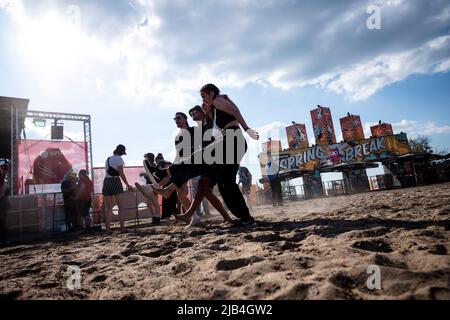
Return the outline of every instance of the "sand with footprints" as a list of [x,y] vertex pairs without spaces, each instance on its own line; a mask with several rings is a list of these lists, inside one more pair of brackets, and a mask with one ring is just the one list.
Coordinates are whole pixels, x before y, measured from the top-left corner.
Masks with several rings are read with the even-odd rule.
[[[226,229],[220,222],[219,217],[208,219],[201,226],[189,229],[179,225],[169,225],[140,227],[130,234],[91,234],[0,249],[0,297],[14,299],[262,299],[450,299],[450,183],[429,186],[287,203],[282,209],[265,206],[254,208],[253,213],[259,225],[251,231],[239,228]],[[81,289],[70,290],[67,286],[68,266],[78,266],[81,273]],[[381,289],[368,288],[367,281],[371,274],[367,271],[370,266],[379,266]]]

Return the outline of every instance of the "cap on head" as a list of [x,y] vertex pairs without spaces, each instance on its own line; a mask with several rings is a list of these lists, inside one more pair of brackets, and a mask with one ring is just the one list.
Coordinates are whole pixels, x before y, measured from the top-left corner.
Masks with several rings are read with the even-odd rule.
[[203,113],[204,113],[203,108],[198,105],[196,105],[196,106],[189,110],[189,113],[192,118],[193,113],[196,111]]
[[146,153],[144,156],[144,158],[148,158],[153,159],[155,158],[155,155],[152,153]]
[[126,155],[126,147],[124,145],[120,144],[116,147],[116,151],[122,154],[122,155]]

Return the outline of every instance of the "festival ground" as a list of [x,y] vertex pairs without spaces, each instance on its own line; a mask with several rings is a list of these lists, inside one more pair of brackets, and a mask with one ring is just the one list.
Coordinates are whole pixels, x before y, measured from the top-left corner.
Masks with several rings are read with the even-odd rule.
[[[54,241],[11,247],[0,250],[0,297],[18,299],[268,299],[450,299],[450,183],[399,190],[376,192],[288,203],[283,208],[261,207],[254,208],[253,213],[258,221],[258,227],[250,230],[224,228],[217,216],[207,221],[203,226],[190,229],[180,225],[168,225],[139,228],[132,233],[107,235],[100,233]],[[81,289],[68,290],[68,266],[78,266],[81,271]],[[379,267],[381,289],[368,288],[367,281],[372,275],[367,269]]]

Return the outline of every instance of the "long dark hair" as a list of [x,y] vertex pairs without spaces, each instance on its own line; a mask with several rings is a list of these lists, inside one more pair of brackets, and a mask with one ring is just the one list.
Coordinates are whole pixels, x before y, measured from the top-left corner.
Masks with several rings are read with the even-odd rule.
[[210,94],[212,91],[214,94],[214,99],[221,94],[220,93],[220,89],[216,86],[213,84],[206,84],[201,88],[200,92],[204,92],[208,94]]

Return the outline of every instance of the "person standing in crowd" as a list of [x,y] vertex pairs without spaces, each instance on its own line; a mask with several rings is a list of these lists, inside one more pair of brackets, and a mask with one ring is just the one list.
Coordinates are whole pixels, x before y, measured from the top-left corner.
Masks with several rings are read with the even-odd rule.
[[61,191],[63,195],[65,215],[67,229],[70,233],[76,231],[79,227],[79,223],[80,221],[79,216],[79,212],[77,204],[77,176],[75,172],[70,172],[66,177],[61,184]]
[[[179,163],[181,159],[185,158],[193,153],[194,147],[194,128],[190,127],[188,123],[187,115],[181,112],[177,112],[174,118],[176,125],[180,130],[179,134],[177,135],[175,139],[176,157],[174,161],[175,164]],[[190,208],[191,203],[187,196],[187,182],[193,177],[185,178],[191,174],[191,170],[184,170],[181,176],[182,179],[177,179],[181,182],[175,183],[177,186],[177,191],[178,197],[185,212]],[[199,218],[196,214],[193,218],[199,223]],[[188,145],[183,139],[190,139]],[[189,154],[184,154],[187,152]]]
[[[211,121],[207,121],[206,117],[202,108],[198,104],[189,111],[189,114],[194,122],[198,125],[194,128],[194,132],[199,132],[202,139],[204,132],[210,128]],[[196,213],[200,216],[203,211],[203,215],[210,215],[209,205],[208,201],[205,197],[202,201],[201,206],[197,208]],[[201,175],[192,179],[193,194],[196,194],[199,187],[199,183],[201,179]],[[193,140],[195,137],[195,133],[194,134]]]
[[[223,154],[223,164],[217,165],[217,182],[220,193],[226,205],[233,215],[239,218],[239,223],[245,226],[255,226],[255,220],[250,214],[248,207],[236,181],[239,165],[247,149],[247,143],[239,126],[240,124],[244,131],[253,139],[258,140],[259,136],[257,132],[252,129],[248,126],[236,104],[227,95],[221,95],[220,90],[213,84],[206,84],[200,91],[203,102],[203,107],[205,112],[213,121],[213,126],[221,130],[223,134],[222,146]],[[229,150],[230,143],[234,148]]]
[[84,223],[84,228],[88,231],[91,227],[90,209],[92,205],[92,196],[94,189],[93,183],[89,177],[86,170],[80,170],[79,174],[78,189],[77,193],[78,205],[79,211]]
[[252,208],[250,198],[252,182],[252,176],[248,168],[240,166],[239,169],[238,174],[239,178],[239,182],[242,186],[242,192],[246,200],[247,205],[251,210]]
[[[253,139],[258,140],[259,136],[257,132],[248,127],[238,108],[228,96],[220,94],[220,90],[214,84],[206,84],[200,91],[203,102],[203,110],[209,119],[213,119],[212,134],[214,142],[203,148],[203,159],[206,154],[209,158],[214,151],[214,164],[201,163],[203,168],[213,168],[220,193],[226,205],[233,215],[239,219],[237,224],[247,227],[251,227],[256,225],[254,218],[251,216],[243,196],[236,182],[236,178],[240,162],[242,159],[247,149],[247,144],[239,125],[241,125],[246,133]],[[203,188],[198,192],[190,209],[189,214],[199,206],[208,188]],[[172,176],[183,176],[174,168],[169,168]],[[177,216],[177,219],[185,221],[189,218],[188,214]],[[211,170],[202,170],[209,174]]]
[[189,111],[193,119],[198,125],[193,131],[193,137],[191,136],[190,154],[184,156],[184,160],[191,160],[189,161],[180,161],[168,169],[170,176],[171,185],[162,190],[155,190],[159,193],[163,195],[163,197],[167,197],[188,181],[200,176],[195,193],[195,197],[188,210],[182,215],[175,215],[175,219],[188,223],[191,227],[199,222],[196,213],[202,202],[205,197],[221,215],[226,223],[235,223],[228,214],[219,199],[214,195],[213,190],[216,179],[216,165],[204,163],[202,157],[201,163],[197,163],[198,160],[194,154],[198,154],[202,156],[204,148],[212,142],[203,141],[203,132],[213,127],[212,123],[206,118],[202,108],[200,106],[196,106]]
[[[160,224],[161,216],[161,211],[160,206],[158,202],[158,196],[155,192],[152,180],[157,183],[159,179],[156,174],[157,166],[155,163],[155,157],[153,153],[148,153],[144,155],[144,159],[143,164],[146,169],[146,173],[143,176],[146,181],[147,186],[143,186],[138,183],[134,184],[137,188],[146,198],[147,206],[152,217],[152,224],[156,225]],[[147,175],[151,174],[151,178]]]
[[266,166],[266,174],[269,181],[270,186],[272,195],[272,202],[274,207],[279,206],[283,206],[282,190],[280,177],[279,176],[279,162],[272,156],[271,152],[268,152],[268,156]]
[[8,234],[7,219],[7,215],[9,208],[9,200],[8,198],[10,190],[6,177],[8,169],[7,164],[5,163],[0,165],[0,246],[4,247],[8,245]]
[[124,166],[125,164],[122,158],[123,155],[126,155],[126,150],[125,146],[120,144],[115,149],[112,156],[108,157],[105,163],[105,167],[106,175],[103,183],[102,194],[103,194],[106,206],[105,215],[106,232],[111,234],[111,226],[113,206],[114,206],[114,200],[118,206],[118,214],[121,228],[121,232],[128,232],[125,228],[125,207],[120,195],[124,192],[121,180],[122,180],[131,192],[132,188],[127,179],[124,173]]
[[[161,187],[164,188],[168,187],[171,183],[170,182],[170,178],[167,173],[167,171],[163,169],[171,164],[170,162],[166,161],[160,152],[155,158],[155,162],[157,167],[154,173],[154,176]],[[162,202],[162,210],[161,219],[167,219],[174,215],[178,214],[177,207],[178,198],[176,192],[173,192],[169,197],[163,197]]]

